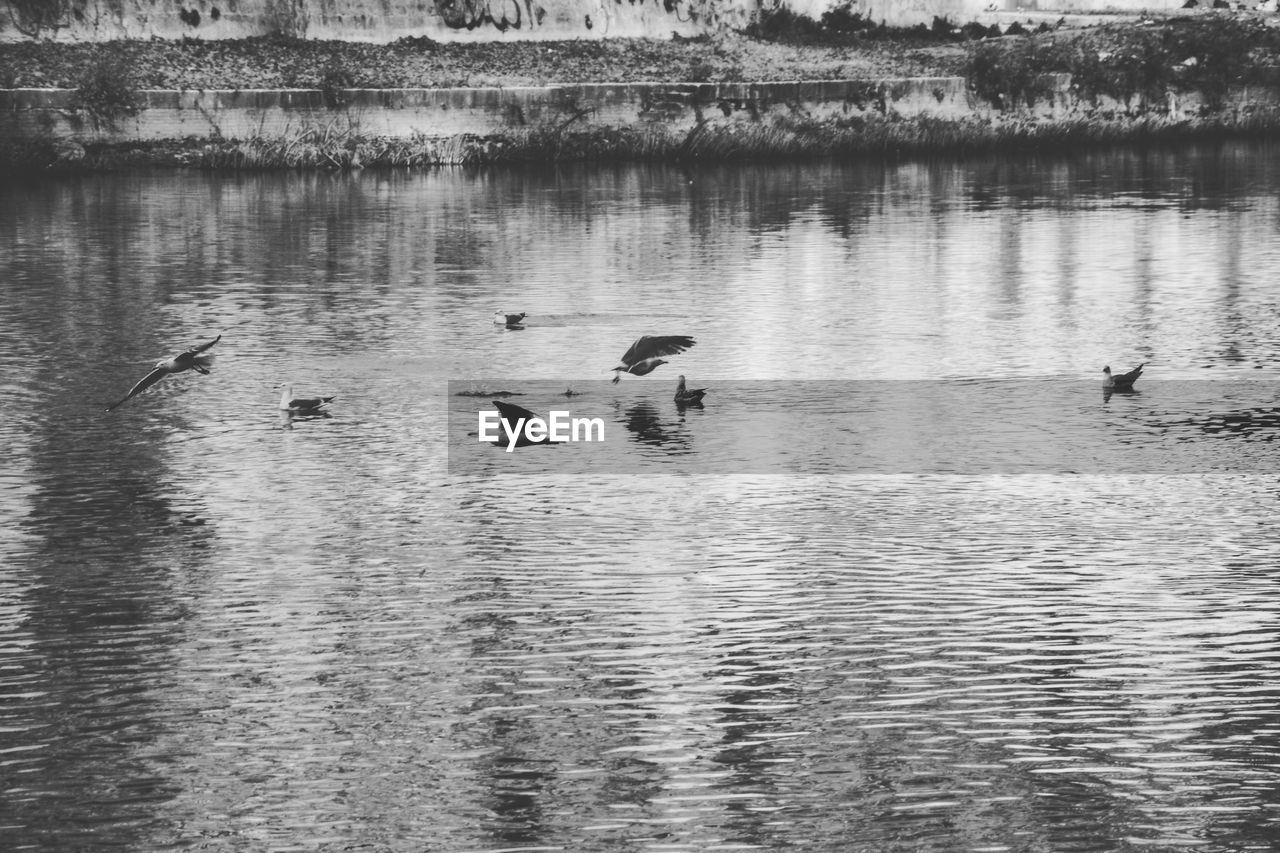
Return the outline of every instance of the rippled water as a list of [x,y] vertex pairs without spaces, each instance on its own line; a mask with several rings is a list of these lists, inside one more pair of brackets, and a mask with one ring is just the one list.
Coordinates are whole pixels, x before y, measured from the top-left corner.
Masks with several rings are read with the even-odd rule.
[[[86,178],[6,188],[0,211],[0,518],[0,847],[16,850],[797,850],[956,851],[1268,850],[1280,832],[1280,552],[1274,454],[1280,372],[1280,173],[1274,148],[1233,146],[1047,160],[693,171],[641,168],[562,172],[220,176],[189,174]],[[587,467],[578,447],[498,449],[467,439],[468,419],[490,403],[465,391],[509,390],[538,412],[564,400],[602,416],[618,438]],[[691,334],[698,344],[648,377],[606,382],[622,351],[640,334]],[[171,376],[110,414],[103,412],[157,361],[220,332],[212,374]],[[338,397],[326,417],[281,417],[278,383]],[[1148,363],[1137,394],[1102,397],[1099,369]],[[712,389],[703,409],[677,410],[670,398],[677,373]],[[494,310],[529,311],[523,330],[492,325]]]

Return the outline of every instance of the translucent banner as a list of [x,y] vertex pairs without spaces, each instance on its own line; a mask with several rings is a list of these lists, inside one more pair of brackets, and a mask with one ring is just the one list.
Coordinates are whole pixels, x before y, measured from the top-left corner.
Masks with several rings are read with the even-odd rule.
[[1110,393],[1098,382],[1062,380],[849,381],[690,381],[687,390],[706,388],[702,400],[677,401],[675,381],[624,378],[618,385],[605,381],[456,380],[449,383],[449,471],[463,475],[523,473],[604,474],[824,474],[1143,473],[1255,472],[1280,470],[1280,385],[1272,381],[1142,381],[1133,393]]

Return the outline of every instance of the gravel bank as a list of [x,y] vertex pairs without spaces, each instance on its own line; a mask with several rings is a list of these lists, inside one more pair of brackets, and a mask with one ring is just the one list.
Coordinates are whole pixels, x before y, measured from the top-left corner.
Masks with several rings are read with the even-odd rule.
[[77,88],[102,62],[126,71],[137,88],[190,89],[318,88],[326,84],[363,88],[420,88],[515,86],[598,82],[743,82],[834,79],[864,79],[955,74],[966,52],[960,44],[932,45],[900,40],[871,40],[852,46],[802,46],[762,42],[738,34],[713,39],[660,41],[648,39],[490,44],[443,44],[424,39],[406,39],[389,45],[265,38],[225,42],[187,41],[114,42],[98,45],[40,43],[0,45],[0,88]]
[[730,33],[697,39],[627,39],[459,44],[410,37],[388,45],[273,37],[228,41],[123,41],[98,44],[0,43],[0,88],[77,88],[107,79],[136,89],[421,88],[524,86],[583,83],[765,82],[804,80],[852,80],[961,75],[974,51],[998,41],[1016,47],[1010,55],[1030,69],[1085,72],[1094,77],[1110,74],[1118,85],[1150,78],[1158,66],[1190,68],[1200,75],[1217,69],[1223,82],[1250,82],[1251,69],[1280,66],[1280,14],[1251,11],[1193,10],[1148,18],[1063,18],[1051,24],[1005,23],[1003,37],[974,23],[947,31],[945,22],[909,30],[840,31],[795,17],[752,34]]

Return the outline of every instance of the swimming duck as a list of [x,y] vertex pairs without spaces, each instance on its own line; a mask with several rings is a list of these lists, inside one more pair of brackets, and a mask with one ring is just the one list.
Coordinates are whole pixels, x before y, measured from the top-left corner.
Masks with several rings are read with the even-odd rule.
[[685,376],[678,376],[678,385],[674,397],[675,402],[679,405],[700,405],[702,400],[706,393],[707,388],[687,390]]
[[1132,390],[1134,384],[1141,374],[1145,363],[1141,363],[1138,367],[1126,373],[1113,376],[1109,366],[1104,366],[1103,371],[1105,375],[1104,388],[1120,391]]
[[282,386],[282,392],[279,404],[279,409],[287,412],[301,414],[309,414],[319,412],[323,406],[332,401],[337,396],[302,398],[294,398],[292,386],[287,384]]
[[123,398],[107,407],[105,411],[110,411],[148,388],[167,375],[183,372],[190,369],[204,375],[208,374],[214,357],[202,354],[220,340],[220,333],[214,340],[195,346],[166,360],[159,361],[151,371],[134,385]]
[[695,345],[694,338],[687,336],[643,336],[636,340],[621,358],[621,365],[612,369],[615,373],[612,383],[617,384],[623,372],[638,376],[646,375],[662,364],[669,363],[660,356],[679,354]]
[[517,313],[512,313],[496,312],[493,316],[493,321],[495,325],[504,325],[509,328],[518,327],[527,315],[525,312]]

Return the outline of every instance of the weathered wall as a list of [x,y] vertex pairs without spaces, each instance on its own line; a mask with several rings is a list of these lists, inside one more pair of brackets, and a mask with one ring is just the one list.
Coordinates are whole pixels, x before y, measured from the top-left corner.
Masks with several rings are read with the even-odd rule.
[[716,27],[746,24],[749,0],[479,0],[0,0],[0,39],[15,40],[36,37],[67,40],[145,39],[150,37],[221,39],[277,34],[306,38],[385,42],[408,36],[425,36],[438,40],[558,39],[607,37],[693,35]]
[[[163,38],[223,39],[276,34],[306,38],[385,42],[408,36],[427,36],[438,41],[623,37],[669,38],[673,32],[688,35],[744,27],[759,9],[785,5],[814,19],[843,0],[0,0],[0,42],[46,37],[62,41]],[[1129,9],[1173,9],[1182,5],[1176,0],[849,0],[851,9],[866,18],[894,25],[929,23],[938,15],[960,23],[1011,14]]]
[[144,108],[136,115],[123,117],[107,125],[73,110],[73,92],[66,90],[0,90],[0,113],[9,119],[0,123],[0,138],[38,138],[48,136],[110,142],[198,137],[243,138],[289,137],[309,128],[331,128],[387,137],[489,135],[532,124],[560,124],[571,116],[576,126],[618,126],[657,121],[679,129],[691,128],[700,117],[717,120],[758,120],[778,111],[816,116],[877,111],[907,116],[927,113],[956,118],[973,112],[964,78],[917,78],[870,83],[847,81],[738,84],[598,84],[540,87],[370,90],[343,90],[337,94],[344,102],[335,109],[319,90],[144,91]]
[[[529,125],[624,126],[659,122],[675,129],[690,129],[698,122],[758,122],[780,114],[813,118],[865,115],[962,119],[997,115],[993,106],[972,96],[963,77],[886,80],[735,84],[597,84],[569,86],[467,89],[344,90],[329,95],[340,103],[326,103],[326,94],[317,90],[144,91],[143,110],[110,123],[96,120],[73,108],[74,93],[68,90],[0,90],[0,139],[63,139],[114,142],[184,138],[296,138],[305,131],[353,132],[368,136],[445,138],[463,134],[492,135]],[[1090,114],[1098,105],[1078,100],[1071,90],[1069,75],[1055,75],[1055,95],[1038,103],[1033,113],[1041,118],[1066,119]],[[1251,87],[1235,92],[1234,102],[1251,108],[1280,106],[1280,88]],[[1197,95],[1169,96],[1170,116],[1196,115],[1202,101]],[[1109,101],[1101,107],[1125,113],[1131,105]]]

